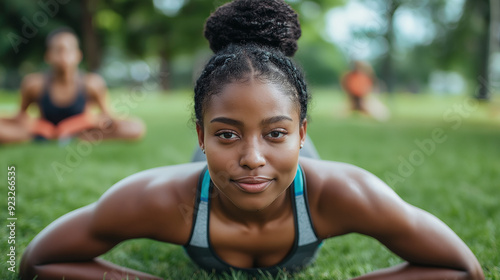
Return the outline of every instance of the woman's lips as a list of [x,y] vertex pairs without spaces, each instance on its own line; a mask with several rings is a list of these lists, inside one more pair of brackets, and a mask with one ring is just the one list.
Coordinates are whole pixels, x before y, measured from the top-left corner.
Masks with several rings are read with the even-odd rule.
[[249,193],[259,193],[264,191],[270,184],[273,180],[269,178],[259,177],[242,177],[244,178],[240,178],[233,180],[232,181],[243,191]]

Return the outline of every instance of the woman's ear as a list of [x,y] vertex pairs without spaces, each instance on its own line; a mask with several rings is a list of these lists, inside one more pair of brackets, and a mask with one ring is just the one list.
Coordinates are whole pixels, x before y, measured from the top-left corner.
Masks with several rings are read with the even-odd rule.
[[200,147],[203,152],[205,148],[204,141],[204,131],[203,127],[200,122],[201,121],[196,121],[196,128],[198,139],[199,147]]
[[301,146],[301,149],[304,144],[306,139],[307,125],[307,119],[304,119],[304,120],[300,126],[299,130],[300,140],[300,148]]

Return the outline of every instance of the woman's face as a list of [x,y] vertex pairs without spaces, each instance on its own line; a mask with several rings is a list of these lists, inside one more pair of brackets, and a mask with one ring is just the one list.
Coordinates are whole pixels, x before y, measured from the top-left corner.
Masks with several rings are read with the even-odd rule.
[[77,68],[82,58],[81,52],[78,46],[78,42],[76,38],[73,34],[67,33],[62,33],[55,36],[51,41],[45,57],[46,62],[58,70],[71,70]]
[[285,191],[294,179],[297,168],[300,146],[305,141],[306,129],[306,122],[300,123],[299,114],[299,106],[292,99],[290,95],[284,92],[277,85],[252,79],[243,83],[237,82],[226,85],[220,93],[211,97],[210,101],[206,105],[203,117],[203,127],[197,126],[200,147],[205,150],[209,170],[212,180],[220,193],[227,197],[235,206],[243,210],[252,211],[262,210],[275,201],[277,197]]

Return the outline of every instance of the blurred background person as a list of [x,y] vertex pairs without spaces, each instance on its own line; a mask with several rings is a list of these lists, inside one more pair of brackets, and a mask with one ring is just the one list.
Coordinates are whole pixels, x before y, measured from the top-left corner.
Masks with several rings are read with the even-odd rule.
[[350,112],[359,112],[363,114],[374,118],[378,120],[386,120],[389,116],[389,112],[383,103],[382,103],[371,94],[375,86],[376,78],[373,69],[368,63],[360,61],[353,61],[351,70],[341,77],[341,85],[345,92],[346,92],[349,99],[349,108]]
[[[50,70],[45,73],[35,73],[27,75],[22,81],[20,90],[21,96],[20,111],[12,118],[0,119],[0,143],[22,142],[37,139],[67,139],[73,137],[79,137],[85,140],[93,141],[105,139],[113,139],[134,140],[139,139],[144,135],[145,127],[139,119],[118,119],[113,117],[106,103],[107,95],[107,89],[105,81],[97,74],[80,72],[78,66],[82,59],[82,54],[77,36],[71,29],[65,27],[55,30],[47,36],[46,45],[45,62],[50,66]],[[38,107],[40,114],[39,118],[31,118],[27,112],[29,106],[34,103]],[[99,113],[93,109],[98,109]]]

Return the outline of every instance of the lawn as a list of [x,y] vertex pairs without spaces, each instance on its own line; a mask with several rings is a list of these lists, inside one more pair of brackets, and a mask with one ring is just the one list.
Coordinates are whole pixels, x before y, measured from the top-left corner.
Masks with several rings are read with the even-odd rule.
[[[482,264],[487,279],[500,279],[500,236],[496,228],[500,226],[500,114],[498,103],[479,104],[459,96],[400,95],[383,100],[392,111],[391,120],[380,122],[358,115],[343,118],[341,113],[344,100],[341,94],[318,89],[314,97],[308,131],[323,159],[347,162],[363,167],[383,179],[405,200],[436,215],[451,227],[470,247]],[[16,179],[15,240],[16,266],[29,241],[52,221],[65,213],[95,201],[111,186],[119,180],[138,171],[159,166],[188,162],[197,142],[194,127],[191,121],[191,101],[189,92],[178,92],[167,95],[146,93],[122,91],[112,91],[112,105],[120,116],[136,115],[147,123],[148,131],[144,140],[135,143],[109,142],[88,143],[75,141],[68,144],[53,142],[0,146],[0,183],[3,198],[1,216],[3,230],[0,242],[1,254],[0,279],[16,279],[16,274],[8,270],[9,236],[7,202],[7,168],[15,165]],[[349,235],[326,241],[315,264],[294,276],[295,279],[347,279],[370,271],[399,263],[400,259],[389,252],[376,241],[359,235]],[[135,240],[122,243],[103,257],[116,263],[171,279],[210,279],[215,278],[198,269],[186,256],[181,247],[148,240]],[[0,115],[15,112],[17,99],[13,94],[1,93],[0,98]],[[240,275],[235,274],[224,278],[235,279]],[[281,274],[280,279],[290,278]]]

